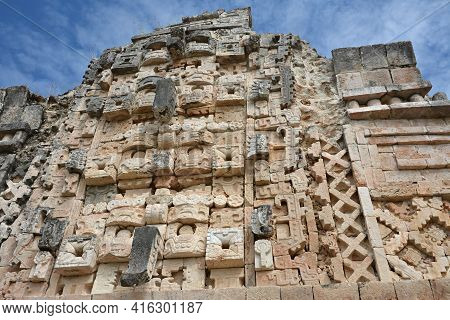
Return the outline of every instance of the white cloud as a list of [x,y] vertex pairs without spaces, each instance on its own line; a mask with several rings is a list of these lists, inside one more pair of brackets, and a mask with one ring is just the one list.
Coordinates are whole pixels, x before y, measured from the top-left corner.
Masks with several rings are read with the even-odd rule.
[[[195,15],[207,10],[214,10],[218,8],[230,9],[236,7],[252,6],[254,30],[258,32],[294,33],[305,39],[323,55],[330,57],[331,50],[335,48],[388,42],[392,38],[412,25],[423,16],[441,5],[444,1],[427,2],[419,0],[403,1],[390,0],[386,1],[309,1],[281,0],[247,1],[243,0],[206,2],[183,0],[168,1],[144,0],[128,1],[124,0],[56,2],[48,0],[41,6],[36,8],[36,21],[87,57],[99,55],[104,49],[129,43],[132,35],[144,32],[150,32],[155,27],[179,22],[182,16]],[[80,83],[88,62],[72,51],[18,16],[14,16],[14,24],[8,25],[0,22],[0,34],[2,53],[0,57],[0,86],[6,86],[23,83],[44,94],[48,94],[49,88],[55,88],[60,93],[70,89]],[[424,21],[402,36],[400,40],[411,40],[414,46],[419,67],[426,78],[433,83],[435,89],[450,93],[449,76],[450,58],[450,44],[446,41],[450,28],[450,5],[430,18]]]

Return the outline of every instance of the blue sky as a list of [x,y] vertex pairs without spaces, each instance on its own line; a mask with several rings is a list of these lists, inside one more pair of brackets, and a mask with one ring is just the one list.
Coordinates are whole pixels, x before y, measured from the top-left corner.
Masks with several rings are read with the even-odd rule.
[[[90,58],[99,55],[104,49],[129,43],[132,35],[150,31],[157,27],[179,22],[182,16],[194,15],[220,8],[228,9],[251,6],[253,15],[253,29],[258,32],[289,33],[297,34],[316,48],[321,55],[330,57],[332,49],[336,48],[389,42],[429,13],[445,4],[449,0],[411,0],[407,1],[393,0],[382,1],[352,0],[335,1],[319,0],[296,1],[292,0],[227,1],[155,0],[99,0],[95,1],[75,0],[65,1],[39,0],[0,0],[0,87],[24,84],[43,95],[59,94],[71,89],[80,83]],[[425,78],[433,83],[432,92],[443,91],[450,95],[450,5],[447,5],[394,41],[411,40],[414,46],[419,67]],[[4,1],[78,51],[80,55],[71,50],[4,5]]]

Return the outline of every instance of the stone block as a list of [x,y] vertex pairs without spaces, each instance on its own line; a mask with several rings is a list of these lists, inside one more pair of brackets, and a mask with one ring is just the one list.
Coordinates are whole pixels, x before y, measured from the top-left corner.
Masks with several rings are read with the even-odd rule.
[[201,87],[194,85],[198,80],[201,74],[197,74],[194,76],[190,77],[182,88],[179,98],[180,107],[187,110],[185,111],[190,115],[203,114],[210,113],[212,110],[211,106],[214,104],[214,86],[212,85],[213,81],[210,81],[208,74],[204,75],[203,80],[203,84]]
[[23,106],[26,105],[29,94],[28,89],[24,86],[14,86],[6,89],[6,94],[3,101],[3,109],[0,124],[4,124],[16,122],[20,121],[20,118],[22,114]]
[[433,294],[435,300],[450,300],[450,279],[448,278],[442,278],[440,279],[436,279],[430,280],[432,290]]
[[274,229],[272,225],[272,206],[268,205],[262,205],[253,210],[251,218],[251,228],[253,233],[258,237],[265,237],[263,238],[270,237],[273,233]]
[[101,237],[104,235],[107,213],[102,214],[92,214],[84,216],[78,218],[76,224],[76,229],[75,231],[76,235],[95,235]]
[[[17,245],[14,250],[12,257],[13,258],[9,261],[9,265],[19,267],[19,265],[21,269],[31,269],[34,264],[34,258],[38,251],[38,245],[39,237],[31,234],[18,233],[17,238]],[[2,247],[5,246],[9,238],[3,243]],[[9,248],[7,245],[5,249]]]
[[336,74],[349,72],[360,71],[362,68],[360,51],[359,48],[353,47],[351,48],[341,48],[332,50],[333,63],[335,72]]
[[117,121],[129,119],[130,115],[131,109],[134,103],[134,96],[131,94],[125,94],[127,95],[113,96],[106,99],[104,103],[103,114],[104,118],[109,121]]
[[187,57],[192,57],[205,56],[214,55],[215,53],[215,47],[214,43],[211,39],[209,43],[195,42],[197,41],[190,42],[186,44],[185,52]]
[[101,66],[98,59],[97,58],[93,58],[89,63],[88,67],[83,76],[83,82],[81,83],[85,84],[92,85],[96,79],[97,75],[101,72]]
[[175,83],[170,79],[162,79],[157,82],[156,87],[156,91],[155,99],[153,103],[153,110],[154,116],[158,121],[163,122],[168,122],[175,114],[175,110],[177,103]]
[[412,44],[410,41],[405,41],[403,42],[399,42],[391,43],[386,45],[387,58],[389,65],[394,67],[407,66],[416,66],[416,61],[415,56]]
[[29,208],[25,208],[22,214],[23,214],[25,219],[21,222],[20,231],[26,233],[41,234],[42,228],[44,225],[46,217],[51,217],[51,213],[52,209],[43,207],[39,207],[35,209]]
[[161,291],[168,290],[188,290],[205,289],[205,280],[206,276],[205,271],[205,259],[201,257],[199,258],[169,259],[165,259],[162,263],[163,265],[160,273],[163,277],[161,284]]
[[281,300],[312,300],[314,299],[312,286],[289,286],[285,287],[281,287]]
[[418,170],[427,168],[428,164],[425,158],[413,159],[401,159],[397,158],[397,166],[399,170]]
[[377,106],[364,107],[353,109],[348,109],[347,112],[350,119],[355,120],[359,120],[380,119],[386,119],[390,118],[391,112],[391,110],[389,106],[385,105],[379,105]]
[[177,149],[176,152],[177,159],[175,165],[175,169],[174,171],[177,176],[194,175],[207,174],[211,172],[211,149],[212,148],[198,145],[194,147],[182,147]]
[[374,210],[372,202],[370,196],[369,189],[366,187],[358,187],[358,193],[359,199],[361,206],[363,215],[367,217],[375,216],[374,214]]
[[240,176],[244,174],[244,149],[243,145],[227,145],[221,144],[213,147],[213,152],[212,165],[214,176],[218,177],[223,176]]
[[386,49],[384,44],[376,44],[378,45],[373,45],[360,47],[362,65],[365,70],[371,70],[385,68],[389,68],[387,57]]
[[5,267],[10,266],[10,261],[13,257],[13,254],[17,245],[17,241],[16,237],[11,235],[4,241],[2,243],[0,247],[0,267]]
[[8,178],[9,173],[12,168],[12,164],[14,163],[15,158],[15,154],[9,154],[5,155],[0,155],[0,191],[3,191],[3,188]]
[[358,285],[355,283],[341,283],[341,284],[325,286],[314,286],[313,288],[314,300],[359,300],[359,294]]
[[146,206],[145,215],[145,223],[148,224],[156,224],[167,223],[168,210],[168,206],[165,202],[161,204],[149,204]]
[[273,265],[272,244],[269,240],[257,240],[255,243],[255,271],[273,270],[274,266]]
[[14,299],[15,300],[20,300],[24,298],[29,299],[33,297],[42,297],[47,289],[48,286],[47,283],[42,282],[38,283],[28,282],[21,282],[17,281],[19,282],[14,282],[10,284],[8,290],[5,290],[4,294],[4,298],[8,300]]
[[5,223],[1,223],[0,226],[0,245],[4,240],[8,239],[9,235],[10,235],[12,230],[10,226],[9,226]]
[[396,300],[397,298],[394,287],[393,283],[385,282],[371,281],[373,282],[369,282],[359,283],[359,288],[360,296],[361,300]]
[[338,74],[336,76],[338,87],[340,91],[345,90],[351,89],[360,88],[364,87],[362,77],[360,72],[354,72],[350,73],[346,73]]
[[383,86],[392,84],[392,82],[391,75],[388,69],[379,69],[381,70],[365,71],[361,72],[362,81],[364,87],[372,87]]
[[429,280],[404,280],[400,281],[394,282],[394,285],[398,301],[399,300],[433,300],[433,295]]
[[251,287],[256,286],[256,280],[255,265],[253,264],[248,264],[250,265],[245,265],[245,287]]
[[182,290],[182,300],[214,300],[214,294],[216,290],[206,289],[202,289],[200,290]]
[[63,238],[68,221],[55,219],[48,217],[45,221],[44,225],[41,231],[41,238],[38,244],[39,249],[43,251],[49,251],[53,254],[55,254],[59,248]]
[[140,34],[132,37],[132,42],[134,43],[138,41],[145,40],[146,40],[144,45],[143,48],[148,49],[154,50],[158,50],[164,47],[166,47],[168,38],[170,36],[167,34],[150,34],[146,33],[148,34]]
[[423,79],[419,70],[415,67],[410,67],[406,68],[399,68],[391,69],[390,72],[392,76],[393,83],[396,84],[416,83],[420,83]]
[[95,236],[71,236],[63,240],[60,250],[56,259],[54,270],[60,274],[67,276],[84,275],[93,273],[97,267],[97,240]]
[[130,256],[133,240],[133,228],[131,227],[109,226],[111,227],[107,227],[101,240],[100,240],[98,252],[98,258],[99,262],[109,263],[114,262],[127,262]]
[[151,158],[152,164],[152,172],[157,176],[166,176],[173,175],[174,171],[174,159],[175,155],[173,150],[155,150],[150,153],[149,157]]
[[30,131],[30,127],[29,127],[28,123],[22,122],[14,122],[16,123],[0,124],[0,152],[5,153],[14,153],[22,144],[26,139]]
[[170,208],[168,215],[167,222],[172,223],[179,222],[184,224],[199,223],[208,223],[209,214],[209,210],[208,206],[200,204],[185,204]]
[[184,56],[185,47],[184,34],[184,29],[182,28],[173,28],[175,29],[171,29],[170,36],[168,36],[167,41],[167,48],[169,52],[173,59],[179,59]]
[[[211,210],[211,215],[209,221],[210,227],[217,228],[225,228],[238,227],[242,227],[244,222],[244,212],[243,208],[218,208]],[[240,198],[242,201],[243,203],[243,198]],[[216,200],[219,197],[215,197]]]
[[298,269],[282,269],[284,270],[261,271],[256,272],[256,284],[258,287],[269,286],[294,286],[300,284],[300,277]]
[[167,49],[164,48],[160,50],[153,50],[146,53],[144,57],[142,62],[142,66],[153,65],[161,64],[166,63],[170,61],[170,57],[169,53]]
[[367,230],[369,242],[373,248],[383,248],[383,243],[378,225],[377,218],[374,216],[365,216],[364,219]]
[[387,258],[384,247],[379,247],[377,248],[373,248],[374,253],[375,265],[376,269],[378,273],[378,276],[382,282],[390,282],[392,281],[392,277]]
[[[269,169],[270,167],[268,161],[264,160],[256,160],[254,164],[254,184],[257,185],[265,185],[270,183],[270,176]],[[251,175],[247,175],[248,179],[253,181],[253,177]],[[253,191],[251,199],[253,200]]]
[[206,251],[206,242],[208,225],[204,223],[197,223],[185,224],[177,222],[168,224],[166,235],[166,238],[164,250],[164,258],[178,258],[197,257],[204,256]]
[[150,291],[149,289],[145,289],[138,287],[134,288],[125,288],[118,291],[107,293],[100,293],[92,295],[92,300],[148,300],[152,300],[154,291]]
[[27,123],[30,127],[31,130],[38,130],[40,127],[42,122],[44,110],[42,106],[40,105],[27,105],[23,110],[23,112],[21,116],[21,121]]
[[171,290],[169,291],[154,291],[152,294],[152,300],[183,300],[182,290],[177,291],[175,290]]
[[95,281],[94,281],[91,293],[94,295],[97,294],[103,294],[112,293],[116,288],[119,284],[119,278],[122,272],[126,269],[127,265],[126,263],[109,263],[107,264],[100,264],[97,271]]
[[138,80],[136,90],[137,92],[148,89],[151,90],[155,90],[156,88],[157,82],[162,79],[161,77],[151,75],[153,76],[147,76],[140,79]]
[[[430,91],[432,87],[431,82],[426,80],[422,80],[419,82],[408,83],[398,84],[394,83],[391,85],[386,85],[386,89],[388,93],[391,93],[400,98],[407,100],[413,95],[418,95],[423,97]],[[427,118],[433,117],[435,116],[427,115],[424,117]],[[415,115],[417,118],[421,118],[422,116]],[[429,103],[433,103],[433,101],[426,101]],[[415,101],[417,103],[421,103],[419,102]]]
[[86,163],[87,155],[86,150],[80,149],[74,149],[76,150],[72,150],[69,154],[69,158],[65,165],[65,166],[70,173],[77,173],[82,174],[84,170]]
[[244,253],[245,257],[245,264],[253,264],[254,266],[255,260],[255,250],[254,246],[255,238],[252,232],[251,233],[251,228],[248,227],[249,221],[247,220],[250,220],[248,216],[250,215],[253,209],[252,207],[244,209],[248,212],[246,212],[245,223],[246,227],[244,227],[244,237],[245,245],[244,243],[245,251]]
[[92,204],[102,203],[102,202],[106,204],[107,203],[114,198],[114,196],[118,193],[117,186],[112,184],[108,185],[100,186],[87,186],[86,188],[85,205]]
[[222,289],[215,289],[213,294],[214,300],[246,300],[246,295],[247,289],[245,288],[226,288]]
[[210,278],[212,282],[214,289],[227,288],[239,288],[244,286],[245,278],[245,273],[244,268],[228,268],[224,269],[210,269]]
[[103,70],[100,74],[99,85],[104,91],[108,91],[112,83],[113,79],[113,75],[110,69],[106,69],[108,70]]
[[136,53],[124,53],[117,55],[115,60],[110,70],[116,75],[120,75],[134,73],[138,72],[142,59],[142,55],[141,51]]
[[244,105],[246,100],[245,78],[245,74],[241,74],[237,75],[226,75],[219,77],[218,82],[217,89],[216,106],[233,106]]
[[86,110],[89,116],[94,117],[100,117],[102,113],[103,112],[105,99],[102,97],[92,97],[87,100],[86,101]]
[[137,286],[149,281],[155,269],[156,261],[162,245],[162,240],[158,228],[151,226],[145,226],[143,227],[137,227],[135,230],[130,257],[130,261],[128,265],[128,269],[122,274],[120,282],[122,286],[126,287]]
[[281,82],[281,106],[286,107],[290,106],[294,97],[294,89],[295,79],[294,74],[292,70],[289,66],[285,65],[280,66]]
[[265,158],[267,157],[269,153],[268,140],[267,136],[263,134],[256,134],[250,138],[250,140],[247,145],[247,159]]
[[[90,294],[66,294],[68,295],[63,295],[59,296],[59,300],[92,300],[92,295]],[[40,297],[36,299],[41,299],[41,297]]]
[[234,62],[240,62],[245,60],[245,51],[244,47],[240,44],[239,39],[234,36],[225,36],[219,38],[217,43],[216,52],[217,61],[223,64]]
[[248,98],[252,101],[268,100],[269,96],[270,84],[270,80],[255,79],[251,85],[249,89],[249,91]]
[[386,86],[373,86],[375,87],[370,87],[358,88],[342,90],[341,94],[345,101],[350,101],[354,100],[361,104],[366,104],[369,100],[374,99],[378,99],[385,95],[388,91],[387,92]]
[[280,287],[272,286],[274,287],[255,287],[247,288],[247,300],[280,300],[281,298]]
[[208,268],[235,268],[244,266],[244,237],[242,228],[222,228],[218,229],[214,228],[210,228],[208,231],[206,251],[206,264]]
[[103,51],[98,60],[98,62],[103,69],[108,69],[111,67],[115,60],[116,55],[119,50],[118,48],[108,48]]
[[107,208],[110,213],[106,221],[106,226],[121,226],[125,227],[132,226],[143,226],[145,223],[145,198],[120,198],[120,196],[116,196],[116,199],[109,202]]
[[34,258],[34,265],[30,272],[29,277],[30,281],[35,282],[48,282],[50,278],[52,272],[55,259],[50,252],[44,251],[39,251]]

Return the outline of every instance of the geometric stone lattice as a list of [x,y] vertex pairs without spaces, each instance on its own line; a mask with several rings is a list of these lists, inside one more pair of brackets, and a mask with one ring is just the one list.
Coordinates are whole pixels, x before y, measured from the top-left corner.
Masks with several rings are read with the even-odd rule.
[[448,274],[450,267],[448,257],[448,250],[450,226],[450,218],[448,214],[449,202],[439,197],[426,198],[418,197],[410,200],[395,202],[375,202],[375,213],[379,225],[380,233],[387,256],[388,261],[395,278],[416,280],[421,279],[432,279],[444,277]]

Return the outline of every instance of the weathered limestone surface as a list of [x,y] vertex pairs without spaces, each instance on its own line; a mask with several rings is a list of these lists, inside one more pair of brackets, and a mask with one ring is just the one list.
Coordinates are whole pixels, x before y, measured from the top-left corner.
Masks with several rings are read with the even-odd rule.
[[0,90],[0,299],[57,298],[136,299],[448,299],[450,267],[450,102],[444,92],[428,96],[432,85],[420,75],[411,41],[332,50],[332,60],[320,56],[308,43],[291,34],[258,34],[251,29],[251,11],[246,8],[184,17],[181,23],[132,37],[131,44],[107,50],[91,61],[80,85],[63,96],[42,98],[19,86]]

